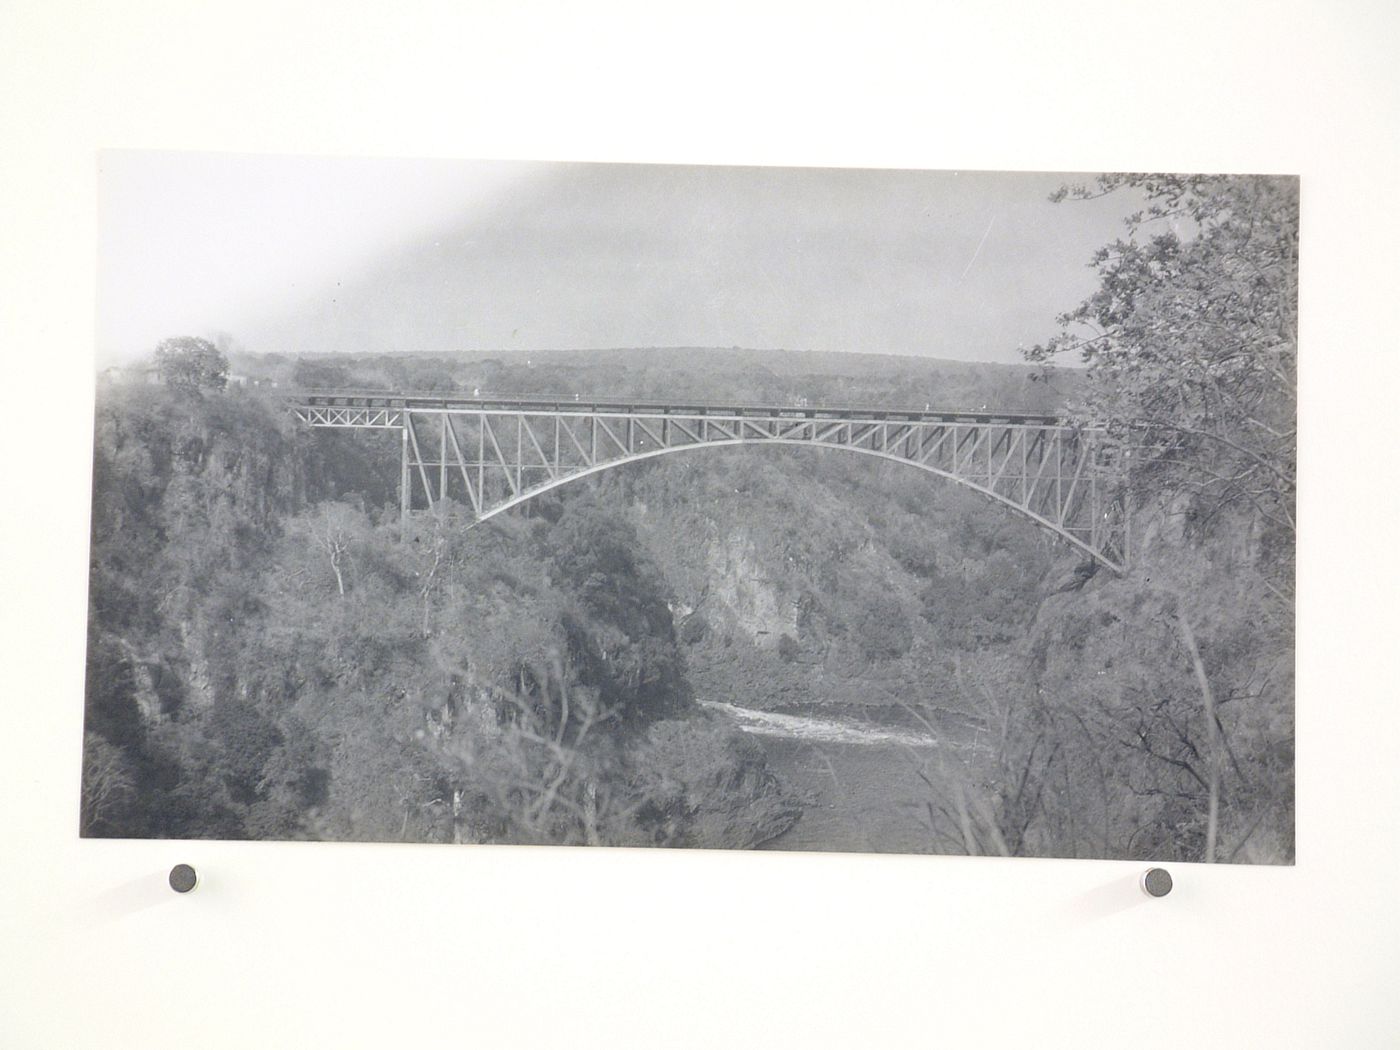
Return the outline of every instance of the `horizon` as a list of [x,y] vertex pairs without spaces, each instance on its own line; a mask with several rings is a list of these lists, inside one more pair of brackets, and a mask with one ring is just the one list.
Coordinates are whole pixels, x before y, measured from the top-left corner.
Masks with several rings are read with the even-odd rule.
[[[226,357],[245,356],[257,358],[278,357],[293,359],[324,359],[358,357],[430,357],[479,356],[489,359],[499,355],[511,357],[580,354],[631,354],[685,352],[728,354],[784,354],[840,357],[887,358],[938,364],[1077,371],[1084,371],[1086,366],[1076,361],[1033,362],[1022,359],[991,361],[891,351],[816,350],[775,347],[677,345],[662,346],[552,347],[534,350],[515,348],[483,348],[448,350],[409,349],[309,351],[281,350],[254,350],[237,345],[220,348]],[[147,354],[121,361],[96,362],[96,372],[149,365],[154,352],[154,346]],[[191,333],[181,333],[167,338],[187,337]],[[207,336],[193,336],[212,342]]]

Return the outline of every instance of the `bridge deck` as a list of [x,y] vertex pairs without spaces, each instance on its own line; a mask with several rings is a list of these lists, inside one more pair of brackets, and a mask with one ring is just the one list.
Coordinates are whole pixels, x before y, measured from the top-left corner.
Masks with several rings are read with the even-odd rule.
[[311,391],[287,394],[288,399],[307,406],[371,409],[406,409],[410,411],[444,411],[534,413],[713,416],[735,418],[764,418],[870,420],[916,422],[989,423],[1042,426],[1070,425],[1066,419],[1053,415],[980,409],[973,411],[862,406],[744,404],[731,402],[608,400],[593,398],[556,399],[525,397],[497,397],[479,398],[432,394],[369,392]]

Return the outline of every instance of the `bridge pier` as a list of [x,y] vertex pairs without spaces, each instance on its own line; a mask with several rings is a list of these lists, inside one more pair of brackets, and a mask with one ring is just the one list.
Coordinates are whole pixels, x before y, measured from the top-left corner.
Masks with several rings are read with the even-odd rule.
[[401,471],[400,480],[401,532],[406,536],[411,506],[412,488],[411,483],[410,460],[410,442],[408,413],[404,412],[403,426],[401,428]]

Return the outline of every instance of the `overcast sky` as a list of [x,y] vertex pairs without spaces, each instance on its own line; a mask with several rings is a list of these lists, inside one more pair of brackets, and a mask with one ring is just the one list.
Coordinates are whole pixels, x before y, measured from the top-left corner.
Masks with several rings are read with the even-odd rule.
[[1121,233],[1127,198],[1051,205],[1046,198],[1061,182],[1089,177],[1031,174],[344,159],[121,151],[101,154],[99,187],[98,361],[131,360],[170,335],[228,333],[245,349],[262,352],[518,350],[663,346],[731,346],[911,354],[979,361],[1017,361],[1019,348],[1053,334],[1055,314],[1077,303],[1096,283],[1086,263],[1094,249]]

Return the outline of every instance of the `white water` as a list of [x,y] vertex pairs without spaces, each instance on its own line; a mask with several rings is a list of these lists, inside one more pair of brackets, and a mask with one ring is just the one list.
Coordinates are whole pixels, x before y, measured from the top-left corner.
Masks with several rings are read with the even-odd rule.
[[940,741],[931,734],[886,728],[825,719],[748,709],[712,700],[699,700],[703,706],[722,713],[734,721],[741,730],[757,735],[810,742],[867,745],[901,745],[911,747],[929,747],[938,745]]

